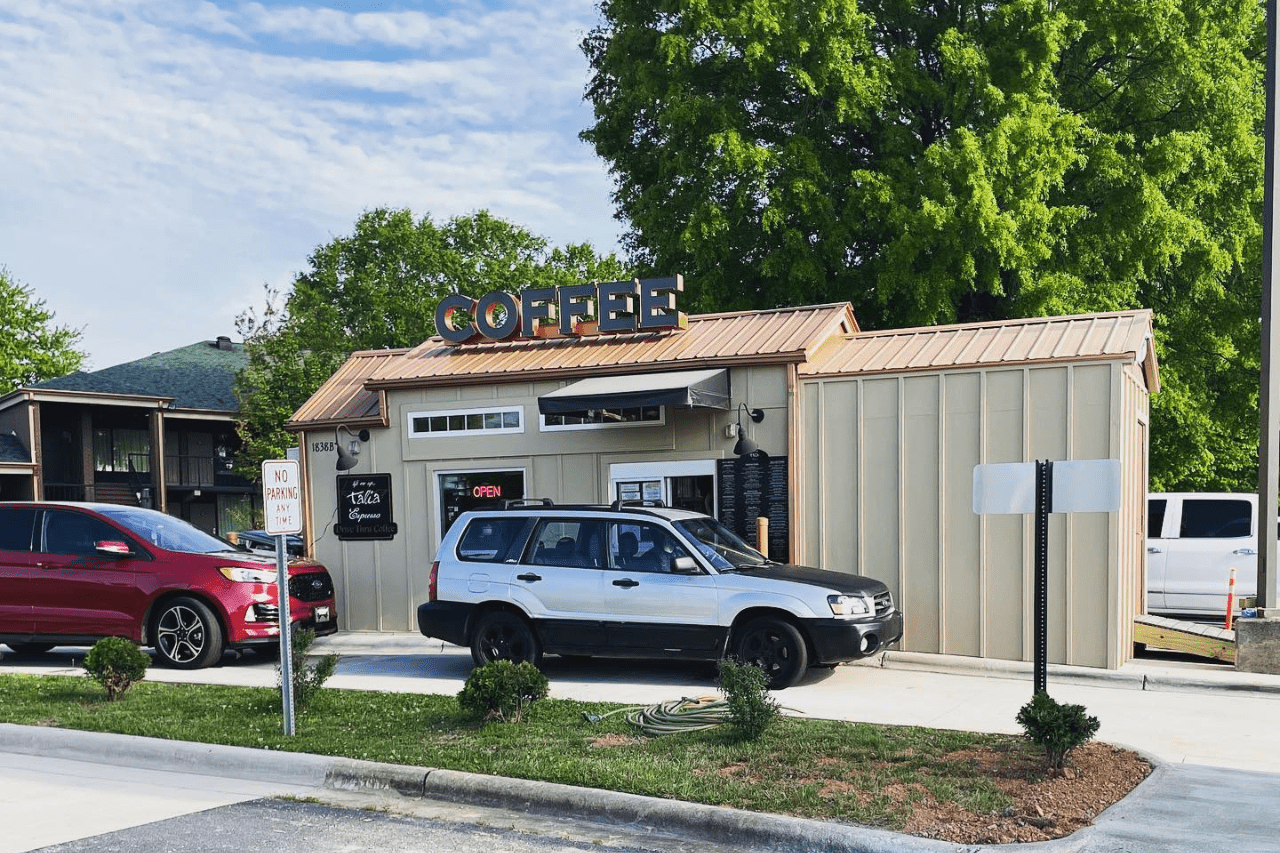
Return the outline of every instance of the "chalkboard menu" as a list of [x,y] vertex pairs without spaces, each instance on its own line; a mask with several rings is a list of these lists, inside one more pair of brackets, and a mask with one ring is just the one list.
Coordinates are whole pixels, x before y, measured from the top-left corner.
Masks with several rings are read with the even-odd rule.
[[341,475],[337,476],[338,521],[333,524],[333,531],[340,540],[391,540],[399,530],[393,519],[391,487],[391,474]]
[[771,457],[759,452],[749,456],[717,460],[719,520],[749,543],[756,544],[757,530],[757,517],[763,516],[769,519],[767,548],[758,548],[773,560],[786,563],[789,559],[788,457]]

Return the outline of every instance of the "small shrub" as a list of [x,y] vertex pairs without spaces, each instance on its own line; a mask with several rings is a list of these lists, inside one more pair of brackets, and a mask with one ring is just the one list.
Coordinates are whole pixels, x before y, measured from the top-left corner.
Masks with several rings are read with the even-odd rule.
[[730,660],[722,660],[719,665],[719,685],[728,706],[731,724],[745,740],[755,740],[761,737],[779,715],[779,703],[769,695],[766,674],[759,667]]
[[[309,708],[327,680],[335,672],[339,657],[335,654],[326,655],[314,663],[308,663],[306,659],[311,646],[315,639],[315,632],[309,629],[301,628],[295,626],[290,635],[291,653],[291,668],[294,710],[298,713],[303,713]],[[279,661],[276,665],[277,675],[277,687],[283,691],[283,668]]]
[[120,637],[107,637],[97,641],[86,655],[83,666],[96,681],[104,687],[109,701],[114,701],[122,696],[134,683],[143,679],[150,659],[133,641]]
[[1096,717],[1087,715],[1082,705],[1060,704],[1043,691],[1038,691],[1032,700],[1021,708],[1015,720],[1023,727],[1027,738],[1044,749],[1049,768],[1062,769],[1071,750],[1091,740],[1101,725]]
[[527,661],[516,663],[504,660],[490,662],[473,670],[457,698],[461,709],[471,716],[487,720],[497,720],[507,722],[519,722],[528,706],[548,695],[549,682],[545,675]]

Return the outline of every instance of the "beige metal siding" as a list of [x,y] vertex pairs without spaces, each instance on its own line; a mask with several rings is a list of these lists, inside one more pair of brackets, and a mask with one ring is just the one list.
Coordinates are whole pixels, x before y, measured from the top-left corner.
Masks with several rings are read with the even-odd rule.
[[891,376],[814,378],[802,383],[806,417],[820,421],[809,425],[804,472],[806,512],[821,519],[804,523],[803,561],[877,577],[890,585],[906,616],[905,650],[1028,660],[1033,648],[1032,623],[1033,529],[1031,516],[975,515],[972,510],[973,466],[983,463],[1120,457],[1126,484],[1120,513],[1052,514],[1049,537],[1049,658],[1054,663],[1114,667],[1125,659],[1124,645],[1130,642],[1137,530],[1145,497],[1134,487],[1145,474],[1145,450],[1134,447],[1138,416],[1145,416],[1146,399],[1135,386],[1140,374],[1113,363],[1086,362],[1013,369],[940,371]]
[[981,566],[981,516],[972,513],[972,470],[981,458],[981,424],[980,420],[981,376],[975,373],[942,375],[943,411],[941,419],[941,446],[946,450],[941,461],[942,534],[940,565],[943,602],[942,648],[953,654],[979,656],[983,654],[982,632],[984,587]]
[[941,566],[940,535],[942,520],[940,508],[942,452],[939,397],[940,381],[938,375],[906,377],[902,379],[902,454],[899,469],[903,500],[903,513],[901,521],[901,603],[903,611],[918,614],[911,622],[910,642],[916,649],[941,652],[941,626],[943,613],[950,605],[941,607]]
[[[1033,580],[1027,566],[1032,554],[1031,528],[1029,519],[1015,515],[983,515],[979,520],[984,533],[979,553],[984,581],[986,606],[981,631],[984,641],[984,656],[1012,660],[1030,659],[1030,625],[1023,625]],[[981,375],[985,386],[978,416],[982,422],[983,463],[1019,462],[1026,460],[1025,370],[996,370]]]
[[[859,460],[859,491],[856,499],[845,506],[831,506],[836,515],[833,523],[861,530],[858,565],[860,573],[885,581],[897,602],[903,602],[900,531],[905,509],[902,498],[899,473],[902,443],[899,411],[901,382],[896,378],[879,378],[861,382],[859,407],[861,443],[857,449]],[[913,620],[906,623],[905,630],[909,639],[915,631]],[[839,476],[834,470],[825,470],[823,474]]]

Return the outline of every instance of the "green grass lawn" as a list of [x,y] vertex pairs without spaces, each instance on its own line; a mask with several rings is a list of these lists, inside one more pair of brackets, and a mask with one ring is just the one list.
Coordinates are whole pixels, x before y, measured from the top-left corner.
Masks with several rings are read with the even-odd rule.
[[[103,689],[91,679],[50,676],[0,675],[0,722],[37,725],[338,756],[569,784],[753,810],[899,829],[910,814],[911,803],[925,796],[982,813],[1002,810],[1010,800],[968,761],[952,758],[957,751],[982,747],[1008,753],[1011,762],[1031,747],[1018,737],[784,717],[755,742],[739,740],[730,726],[658,737],[641,737],[619,713],[593,724],[584,715],[601,715],[621,706],[548,699],[534,704],[523,723],[477,723],[461,714],[455,697],[325,689],[297,720],[295,737],[283,736],[279,693],[275,689],[140,682],[116,702],[106,702]],[[911,794],[886,795],[888,787]]]

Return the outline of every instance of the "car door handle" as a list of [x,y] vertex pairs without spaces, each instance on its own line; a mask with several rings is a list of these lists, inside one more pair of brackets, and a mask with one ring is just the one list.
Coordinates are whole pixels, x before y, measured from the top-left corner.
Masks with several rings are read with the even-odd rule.
[[539,581],[543,578],[540,575],[532,573],[524,573],[516,576],[518,580],[529,582],[534,582]]
[[1231,553],[1238,555],[1256,555],[1257,551],[1254,549],[1245,547],[1247,548],[1243,548],[1235,550]]
[[1154,547],[1147,547],[1147,553],[1154,554],[1163,553],[1163,549],[1158,548]]
[[613,581],[612,584],[619,587],[629,588],[639,586],[639,582],[638,582],[628,578]]

